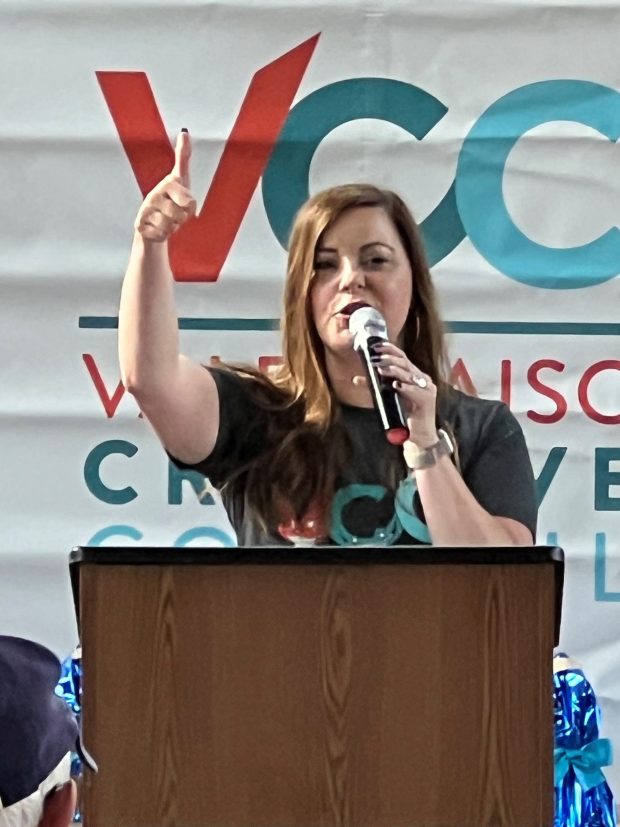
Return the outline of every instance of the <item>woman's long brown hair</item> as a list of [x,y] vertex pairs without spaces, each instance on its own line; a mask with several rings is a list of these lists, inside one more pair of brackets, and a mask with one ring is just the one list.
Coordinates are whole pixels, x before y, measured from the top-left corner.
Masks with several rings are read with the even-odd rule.
[[403,331],[403,348],[407,355],[437,385],[439,399],[446,389],[443,329],[437,309],[435,293],[418,228],[407,206],[395,192],[364,184],[349,184],[324,190],[307,201],[298,212],[291,231],[282,323],[283,363],[267,377],[251,369],[242,369],[257,405],[273,412],[264,441],[269,447],[252,463],[236,472],[228,484],[242,484],[246,493],[247,504],[264,526],[273,530],[285,515],[301,517],[314,502],[329,503],[344,464],[347,441],[340,420],[340,409],[327,376],[323,345],[317,333],[312,316],[310,298],[316,246],[323,234],[346,210],[357,207],[380,207],[392,219],[410,262],[413,284],[411,303]]

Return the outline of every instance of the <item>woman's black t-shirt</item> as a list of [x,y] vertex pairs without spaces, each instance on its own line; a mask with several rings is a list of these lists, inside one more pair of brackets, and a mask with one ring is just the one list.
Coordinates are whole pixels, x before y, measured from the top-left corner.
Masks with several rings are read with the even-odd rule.
[[[534,478],[526,445],[520,425],[504,403],[479,399],[452,389],[444,396],[438,411],[439,420],[447,424],[458,445],[459,465],[463,480],[480,505],[492,515],[512,518],[528,527],[535,536],[537,508]],[[332,502],[330,538],[321,542],[341,544],[416,544],[429,542],[419,501],[416,494],[416,510],[422,521],[398,521],[394,493],[377,482],[386,477],[382,471],[389,462],[393,464],[395,448],[387,442],[375,409],[342,405],[342,419],[351,447],[351,455]],[[218,387],[220,407],[219,430],[214,449],[208,459],[190,466],[170,457],[181,468],[191,468],[203,474],[215,488],[222,489],[223,502],[240,545],[284,544],[288,541],[277,533],[264,530],[247,505],[246,492],[234,482],[224,488],[232,472],[265,451],[265,417],[277,415],[258,408],[248,392],[247,380],[228,370],[210,369]],[[409,488],[401,492],[410,503],[413,490],[408,482]],[[403,462],[403,479],[410,479]]]

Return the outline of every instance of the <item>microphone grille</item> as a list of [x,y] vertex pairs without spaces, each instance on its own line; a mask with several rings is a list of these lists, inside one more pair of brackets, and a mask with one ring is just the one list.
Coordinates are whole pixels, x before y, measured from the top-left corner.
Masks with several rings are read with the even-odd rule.
[[385,320],[378,310],[370,306],[363,306],[353,311],[349,318],[349,330],[355,335],[364,331],[369,335],[374,335],[385,336],[387,328]]

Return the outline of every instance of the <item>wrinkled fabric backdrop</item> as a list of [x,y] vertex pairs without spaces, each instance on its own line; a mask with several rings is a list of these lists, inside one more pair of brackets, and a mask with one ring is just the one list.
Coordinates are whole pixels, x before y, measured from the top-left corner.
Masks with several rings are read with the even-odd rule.
[[[182,125],[193,134],[192,187],[203,212],[197,230],[178,240],[174,261],[183,350],[206,363],[214,358],[268,362],[279,355],[278,321],[285,263],[284,243],[292,214],[309,192],[345,181],[371,181],[399,190],[422,224],[447,327],[454,381],[472,393],[507,400],[526,433],[541,500],[538,542],[561,544],[568,558],[561,646],[582,663],[603,708],[602,734],[620,743],[620,264],[618,147],[620,104],[617,46],[620,12],[615,2],[385,0],[326,3],[304,0],[229,0],[225,3],[163,0],[17,0],[0,2],[2,239],[0,266],[2,337],[2,518],[0,522],[0,631],[33,637],[66,656],[77,637],[65,560],[73,545],[211,545],[235,541],[216,496],[196,497],[202,483],[170,469],[166,457],[119,381],[115,330],[119,292],[140,196],[171,166],[171,142]],[[620,787],[618,765],[605,772],[616,793]]]

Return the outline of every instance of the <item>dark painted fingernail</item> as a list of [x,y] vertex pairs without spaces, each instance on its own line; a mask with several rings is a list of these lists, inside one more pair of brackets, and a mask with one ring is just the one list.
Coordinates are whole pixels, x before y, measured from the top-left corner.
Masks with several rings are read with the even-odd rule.
[[183,127],[182,129],[181,127],[181,132],[186,133],[187,133],[189,132],[188,128]]

